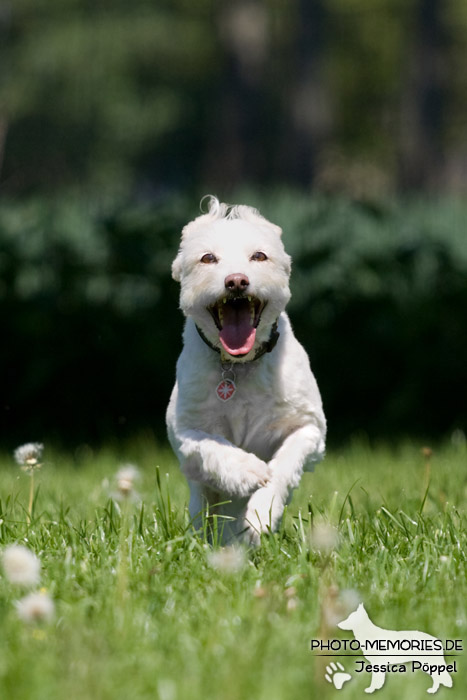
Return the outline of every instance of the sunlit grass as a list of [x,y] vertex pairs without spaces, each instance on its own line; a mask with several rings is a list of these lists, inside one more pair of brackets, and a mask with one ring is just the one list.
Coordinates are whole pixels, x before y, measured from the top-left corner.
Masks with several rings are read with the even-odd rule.
[[[23,700],[178,698],[222,698],[227,700],[332,697],[337,692],[324,678],[326,660],[310,654],[310,639],[322,635],[347,636],[332,625],[343,599],[362,601],[378,626],[397,629],[422,629],[443,638],[467,639],[466,535],[464,505],[467,492],[467,450],[463,444],[434,449],[431,459],[421,453],[421,445],[371,448],[360,443],[330,454],[314,473],[305,475],[285,518],[281,531],[229,569],[210,556],[211,545],[190,533],[186,484],[170,451],[144,441],[129,446],[122,455],[114,447],[97,453],[84,446],[71,455],[44,451],[44,465],[36,477],[31,523],[28,519],[29,480],[8,454],[0,459],[0,548],[14,542],[27,545],[42,561],[42,585],[55,602],[56,616],[51,624],[28,625],[18,619],[14,603],[21,594],[1,576],[0,581],[0,697]],[[397,699],[423,697],[431,679],[420,673],[388,678],[380,694]],[[140,468],[139,499],[128,501],[115,500],[118,465],[129,460]],[[461,657],[452,689],[438,691],[462,699],[467,689],[465,657]],[[362,697],[370,677],[355,676],[340,692],[344,698]],[[313,537],[313,527],[339,533],[320,549]],[[352,673],[349,658],[341,660]]]

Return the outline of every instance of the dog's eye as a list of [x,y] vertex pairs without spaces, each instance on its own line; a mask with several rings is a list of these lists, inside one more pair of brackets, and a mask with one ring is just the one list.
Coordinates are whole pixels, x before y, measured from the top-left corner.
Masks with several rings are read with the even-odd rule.
[[269,258],[267,256],[264,252],[260,251],[257,251],[252,255],[250,259],[253,261],[265,261]]
[[217,263],[217,259],[215,255],[211,253],[205,253],[200,260],[200,262],[207,264]]

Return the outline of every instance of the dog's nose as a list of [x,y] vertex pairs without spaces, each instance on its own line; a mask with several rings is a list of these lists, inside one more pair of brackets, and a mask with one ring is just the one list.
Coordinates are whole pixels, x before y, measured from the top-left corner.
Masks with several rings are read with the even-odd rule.
[[239,273],[234,273],[226,277],[224,282],[226,290],[233,291],[245,291],[249,285],[249,280],[247,276],[243,274]]

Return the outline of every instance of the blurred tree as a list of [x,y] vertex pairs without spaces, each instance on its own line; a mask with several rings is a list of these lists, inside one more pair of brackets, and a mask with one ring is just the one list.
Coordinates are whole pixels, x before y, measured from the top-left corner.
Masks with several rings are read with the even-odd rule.
[[408,69],[404,73],[402,88],[400,143],[399,183],[402,188],[417,189],[438,189],[444,172],[443,161],[443,140],[445,129],[447,86],[447,64],[446,51],[448,44],[447,33],[444,23],[444,10],[447,2],[441,0],[418,0],[414,8],[414,17],[411,23],[412,29],[411,33],[412,41],[408,63]]
[[99,2],[91,4],[82,0],[53,0],[38,7],[36,0],[20,0],[12,7],[8,21],[7,72],[0,89],[0,104],[6,105],[10,127],[4,158],[3,187],[17,192],[30,188],[57,187],[85,180],[105,188],[131,185],[137,176],[145,178],[148,167],[159,170],[157,161],[148,164],[148,154],[164,152],[169,141],[179,165],[174,177],[179,180],[184,161],[190,161],[193,155],[181,149],[176,139],[181,130],[200,133],[199,106],[202,101],[202,91],[215,67],[213,52],[214,42],[205,19],[210,3],[189,4],[183,1],[152,3]]
[[[0,203],[0,313],[4,342],[0,344],[0,365],[3,369],[0,393],[0,443],[13,445],[25,437],[90,442],[117,435],[133,435],[146,426],[164,436],[164,415],[174,378],[176,359],[181,347],[182,315],[178,309],[179,286],[170,278],[170,264],[176,254],[181,226],[196,214],[196,202],[167,197],[162,205],[133,206],[126,201],[104,210],[87,198],[38,199]],[[465,401],[467,341],[467,249],[465,231],[467,207],[463,202],[415,200],[374,205],[275,190],[237,193],[234,200],[253,204],[284,229],[284,241],[293,258],[292,295],[289,312],[298,336],[309,352],[323,396],[332,439],[363,430],[374,436],[418,434],[433,437],[454,429],[467,430],[467,406]]]
[[397,189],[454,186],[459,190],[467,189],[467,156],[466,143],[467,83],[464,65],[467,42],[467,7],[464,0],[240,0],[234,1],[136,0],[130,5],[122,0],[0,0],[0,185],[3,192],[50,191],[78,185],[93,190],[150,194],[157,190],[201,188],[228,190],[244,180],[265,184],[283,182],[347,192],[356,197],[382,195]]
[[220,41],[222,70],[217,77],[211,97],[214,108],[208,118],[208,147],[205,170],[208,179],[216,182],[223,188],[230,188],[246,178],[257,180],[265,177],[267,172],[268,139],[266,126],[268,121],[267,109],[268,95],[265,85],[265,75],[270,48],[270,30],[265,3],[260,0],[242,0],[233,4],[227,0],[218,4],[216,19]]
[[444,6],[444,25],[449,37],[449,47],[445,51],[448,96],[444,118],[446,131],[444,144],[445,170],[446,184],[452,191],[465,193],[467,186],[467,141],[466,137],[467,125],[467,72],[465,66],[467,43],[467,3],[453,0]]
[[326,56],[325,49],[328,38],[327,12],[324,0],[299,0],[292,3],[291,8],[295,18],[293,30],[294,41],[291,47],[291,54],[289,80],[283,88],[286,105],[284,127],[282,133],[282,160],[285,176],[288,180],[306,187],[313,183],[318,166],[318,160],[329,138],[333,122],[333,116],[331,112],[329,90],[326,82],[325,63]]

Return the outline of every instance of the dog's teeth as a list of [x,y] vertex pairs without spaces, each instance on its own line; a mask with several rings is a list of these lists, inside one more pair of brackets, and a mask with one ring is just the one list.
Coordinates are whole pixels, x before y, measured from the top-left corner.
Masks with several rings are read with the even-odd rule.
[[247,298],[250,303],[252,301],[252,297],[250,296],[247,297]]
[[222,301],[223,301],[223,305],[224,304],[227,302],[227,298],[225,296]]

